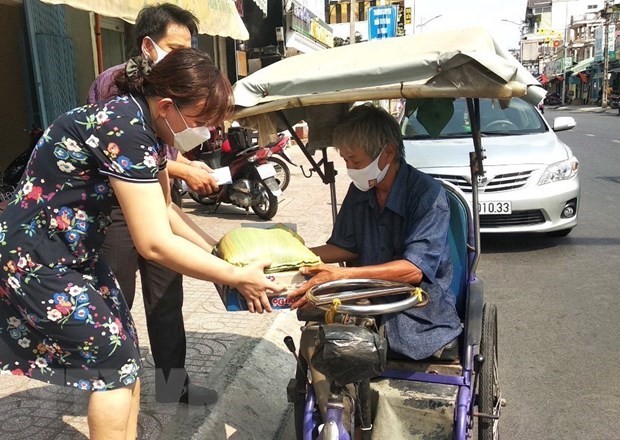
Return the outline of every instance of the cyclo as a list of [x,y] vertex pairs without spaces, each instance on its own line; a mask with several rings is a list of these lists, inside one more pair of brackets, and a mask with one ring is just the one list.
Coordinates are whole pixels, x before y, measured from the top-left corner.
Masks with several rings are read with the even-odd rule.
[[[319,411],[307,361],[296,353],[294,341],[289,337],[284,341],[297,358],[296,374],[288,386],[289,400],[294,406],[296,436],[302,440],[321,439],[471,438],[476,428],[479,440],[499,437],[499,419],[503,401],[500,390],[498,370],[497,311],[495,304],[484,301],[483,282],[475,275],[480,256],[480,227],[478,209],[478,180],[484,177],[484,151],[480,128],[480,98],[492,98],[503,108],[509,106],[512,97],[522,97],[535,106],[543,99],[544,92],[536,80],[484,30],[475,28],[366,42],[288,58],[258,71],[235,84],[236,118],[242,125],[258,130],[264,144],[277,132],[288,130],[312,166],[310,174],[316,172],[331,189],[332,215],[336,217],[335,169],[327,154],[332,127],[353,103],[361,101],[421,99],[449,100],[466,97],[473,149],[469,156],[471,176],[471,197],[444,181],[450,205],[450,224],[449,239],[454,271],[451,287],[463,326],[457,359],[449,362],[395,361],[386,356],[384,342],[376,331],[376,316],[416,306],[425,298],[412,286],[385,280],[362,279],[333,281],[311,289],[306,296],[315,309],[298,311],[298,318],[309,325],[320,325],[322,337],[317,348],[330,355],[323,358],[322,371],[332,383],[326,411]],[[309,141],[304,145],[292,126],[302,119],[308,124]],[[406,298],[383,304],[373,304],[373,297],[404,294]],[[342,423],[344,403],[351,403],[351,423]],[[317,163],[313,156],[317,151],[323,156]],[[338,342],[329,346],[330,337]]]

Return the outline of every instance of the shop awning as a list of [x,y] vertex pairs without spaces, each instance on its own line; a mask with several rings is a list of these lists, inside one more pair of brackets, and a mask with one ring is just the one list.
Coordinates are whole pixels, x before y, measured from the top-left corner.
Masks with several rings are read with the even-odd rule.
[[266,0],[254,0],[254,2],[259,8],[263,13],[263,15],[265,18],[268,14],[268,1]]
[[298,32],[294,31],[289,31],[287,36],[286,45],[287,48],[293,48],[303,53],[309,53],[319,51],[327,48],[314,40]]
[[[233,0],[166,0],[192,12],[200,20],[199,33],[233,38],[239,40],[249,40],[249,35],[248,31],[240,17]],[[93,12],[104,16],[120,18],[130,23],[134,23],[138,13],[144,6],[157,4],[163,2],[160,0],[40,0],[45,3],[52,4],[64,4],[79,9]]]
[[580,72],[577,74],[580,80],[584,83],[588,83],[588,75],[584,73]]
[[594,61],[594,57],[592,57],[584,60],[578,63],[574,66],[567,69],[567,71],[569,71],[575,73],[581,72],[587,69]]

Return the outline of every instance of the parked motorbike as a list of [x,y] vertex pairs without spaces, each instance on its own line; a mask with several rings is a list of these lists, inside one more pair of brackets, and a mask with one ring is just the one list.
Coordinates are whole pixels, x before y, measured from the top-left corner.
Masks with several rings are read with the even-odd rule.
[[[614,93],[607,95],[607,106],[613,109],[618,109],[620,105],[620,95]],[[597,107],[598,106],[602,106],[602,97],[600,97],[596,102]]]
[[285,149],[289,142],[290,137],[280,133],[277,140],[263,147],[259,147],[257,143],[252,146],[254,147],[259,161],[265,161],[271,163],[274,167],[276,171],[276,180],[283,192],[288,186],[290,182],[290,170],[286,162],[290,163],[292,165],[297,166],[288,155]]
[[29,133],[29,144],[28,148],[17,156],[8,166],[4,172],[2,178],[2,188],[4,189],[10,187],[15,188],[18,184],[25,170],[30,157],[38,141],[43,134],[43,130],[34,124]]
[[546,105],[553,106],[562,104],[561,96],[557,93],[551,93],[546,95],[543,102]]
[[258,217],[265,220],[273,218],[277,212],[278,206],[278,197],[282,192],[276,178],[277,173],[273,164],[267,161],[266,153],[260,148],[243,144],[235,141],[234,136],[230,136],[222,142],[210,142],[192,151],[188,158],[195,160],[201,160],[214,170],[223,167],[230,167],[231,183],[220,185],[220,190],[216,193],[203,196],[188,190],[189,196],[198,203],[205,204],[215,204],[217,209],[221,203],[228,203],[243,208],[247,211],[251,208]]

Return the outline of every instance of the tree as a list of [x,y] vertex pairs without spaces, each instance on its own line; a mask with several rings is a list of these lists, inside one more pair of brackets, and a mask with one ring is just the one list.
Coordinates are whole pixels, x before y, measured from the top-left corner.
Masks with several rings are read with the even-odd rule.
[[[338,37],[334,37],[334,47],[348,45],[350,42],[349,36],[345,39]],[[358,43],[362,41],[362,37],[361,33],[357,32],[355,34],[355,42]]]

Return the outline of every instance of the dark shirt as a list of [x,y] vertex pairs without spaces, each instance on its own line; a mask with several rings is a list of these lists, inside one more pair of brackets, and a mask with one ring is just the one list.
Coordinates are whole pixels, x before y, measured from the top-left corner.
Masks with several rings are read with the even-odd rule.
[[96,77],[91,85],[88,92],[87,103],[92,104],[96,103],[97,101],[106,100],[119,95],[119,91],[114,82],[115,76],[125,68],[126,62],[109,68]]
[[355,266],[377,265],[396,260],[405,259],[419,268],[423,273],[423,279],[420,285],[431,297],[427,306],[383,316],[382,321],[385,325],[390,350],[415,359],[427,358],[461,333],[461,324],[455,308],[455,297],[450,288],[453,273],[448,236],[450,213],[447,197],[443,188],[437,181],[402,161],[398,172],[383,209],[378,206],[374,188],[365,193],[351,185],[338,214],[332,234],[327,243],[359,255]]

